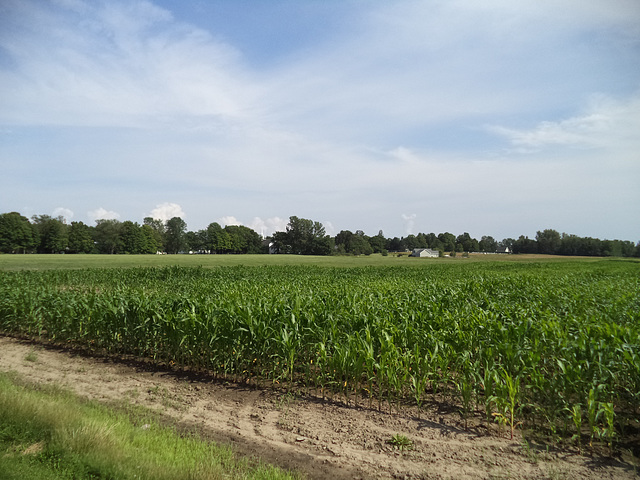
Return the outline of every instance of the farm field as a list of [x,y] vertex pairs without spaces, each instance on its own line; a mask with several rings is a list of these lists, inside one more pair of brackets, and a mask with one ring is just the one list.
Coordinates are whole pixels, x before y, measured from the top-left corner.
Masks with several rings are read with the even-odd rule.
[[[256,256],[290,264],[262,264],[246,258],[227,256],[245,264],[188,264],[194,256],[179,256],[181,265],[114,266],[110,268],[73,268],[71,264],[91,257],[58,256],[57,261],[70,262],[63,268],[23,263],[0,256],[0,330],[8,334],[52,341],[103,354],[133,356],[165,368],[180,369],[252,388],[274,389],[284,395],[301,396],[393,416],[411,415],[424,416],[443,408],[454,414],[461,431],[489,432],[500,437],[515,438],[522,434],[581,451],[616,455],[624,451],[638,455],[640,396],[640,264],[636,261],[601,259],[580,260],[508,257],[508,261],[482,258],[425,260],[389,257],[320,260],[316,258]],[[353,266],[360,259],[372,263]],[[153,263],[156,257],[138,257]]]
[[[469,263],[480,262],[506,262],[510,263],[547,262],[568,262],[567,257],[544,255],[495,255],[473,254],[468,258],[459,257],[453,258],[409,258],[408,254],[383,256],[379,254],[367,256],[317,256],[295,255],[142,255],[63,255],[41,254],[18,255],[0,254],[0,271],[19,270],[77,269],[94,268],[162,267],[167,266],[203,267],[205,268],[226,266],[311,265],[327,267],[394,266],[422,267],[442,262],[450,263],[459,262]],[[601,262],[602,258],[590,257],[571,257],[569,261],[586,262]]]

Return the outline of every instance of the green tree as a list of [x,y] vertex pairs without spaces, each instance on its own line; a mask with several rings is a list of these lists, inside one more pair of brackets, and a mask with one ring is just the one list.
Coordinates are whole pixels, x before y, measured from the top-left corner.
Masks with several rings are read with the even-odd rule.
[[205,238],[204,231],[192,232],[194,231],[187,231],[185,235],[186,249],[191,252],[200,252],[201,250],[205,250]]
[[516,253],[527,254],[538,253],[538,245],[536,240],[530,239],[526,236],[521,235],[513,244],[513,252]]
[[442,251],[444,249],[444,245],[443,244],[435,233],[430,233],[425,236],[427,244],[427,248],[430,248],[434,250],[438,250]]
[[16,212],[4,213],[0,215],[0,252],[7,253],[25,253],[34,249],[39,243],[38,234],[33,224],[25,217]]
[[454,235],[448,232],[438,234],[438,238],[442,244],[443,250],[448,251],[455,251],[456,238]]
[[275,253],[282,254],[287,254],[291,253],[291,248],[288,241],[288,236],[286,231],[275,231],[271,237],[271,248]]
[[619,241],[621,244],[622,256],[627,257],[632,257],[634,256],[635,248],[635,244],[631,241]]
[[229,253],[246,253],[247,244],[246,240],[243,235],[243,233],[238,225],[226,225],[223,230],[228,234],[230,244],[229,247]]
[[509,251],[513,252],[513,248],[515,244],[516,240],[512,238],[504,238],[503,240],[498,243],[498,247],[508,248],[510,250]]
[[[155,251],[164,251],[166,227],[165,224],[162,220],[158,219],[154,219],[151,217],[145,217],[143,220],[143,225],[150,227],[152,230],[155,243]],[[145,233],[146,236],[149,233]]]
[[260,235],[251,228],[241,225],[229,225],[224,228],[224,231],[228,234],[230,241],[230,251],[234,253],[240,253],[245,254],[250,253],[255,254],[263,252],[262,239]]
[[226,231],[216,222],[212,222],[203,233],[205,249],[210,251],[212,253],[226,253],[230,251],[232,247],[231,240],[227,231]]
[[115,219],[101,219],[96,221],[96,226],[94,229],[94,242],[99,253],[110,254],[114,254],[119,252],[121,248],[120,233],[120,229],[121,223]]
[[31,218],[38,232],[39,242],[37,250],[41,253],[60,253],[65,251],[68,245],[68,228],[63,217],[54,218],[48,215],[36,215]]
[[427,248],[429,247],[428,242],[427,235],[423,233],[419,232],[416,237],[418,245],[417,248]]
[[556,230],[550,229],[546,229],[542,231],[538,231],[536,235],[536,239],[538,246],[538,253],[549,254],[557,254],[561,246],[561,235]]
[[149,224],[145,224],[140,227],[141,232],[144,242],[144,251],[141,253],[152,254],[157,253],[161,248],[162,244],[159,242],[157,233]]
[[143,234],[140,225],[131,221],[125,221],[120,226],[120,240],[119,244],[120,248],[117,253],[138,254],[146,253],[147,248],[145,236]]
[[339,253],[351,253],[351,246],[352,238],[354,234],[348,230],[342,230],[335,237],[334,241],[336,248]]
[[479,251],[484,252],[496,252],[498,246],[498,242],[491,236],[482,236],[479,242]]
[[273,237],[274,242],[278,251],[282,253],[290,253],[308,255],[327,255],[331,253],[332,249],[332,243],[331,238],[327,235],[323,226],[320,222],[315,222],[309,219],[299,218],[295,216],[291,216],[285,232],[276,232]]
[[386,248],[388,251],[395,252],[399,252],[403,250],[404,250],[403,243],[401,239],[397,237],[393,237],[393,238],[387,240],[386,244]]
[[456,251],[472,252],[476,252],[480,249],[478,241],[470,236],[470,234],[466,232],[462,233],[464,234],[458,236],[456,240],[456,244],[462,245],[462,250],[458,250]]
[[415,249],[416,248],[420,248],[418,239],[415,235],[411,234],[409,234],[406,238],[402,239],[406,249],[411,250]]
[[168,253],[176,254],[182,251],[186,248],[186,233],[187,225],[185,221],[179,217],[174,217],[166,222],[166,249]]
[[355,255],[369,255],[373,253],[373,249],[370,243],[369,244],[369,239],[362,230],[357,230],[354,235],[352,241],[352,253]]
[[579,255],[580,250],[581,246],[581,240],[577,235],[563,233],[561,236],[561,243],[558,252],[561,255]]
[[69,230],[69,249],[70,253],[92,253],[94,250],[94,244],[92,228],[82,222],[71,222]]
[[335,245],[338,251],[342,253],[347,253],[355,255],[370,255],[374,250],[369,242],[369,239],[362,230],[358,230],[355,234],[348,230],[343,230],[334,238]]
[[369,243],[372,248],[374,253],[381,253],[386,250],[386,239],[382,230],[379,230],[377,235],[369,238]]

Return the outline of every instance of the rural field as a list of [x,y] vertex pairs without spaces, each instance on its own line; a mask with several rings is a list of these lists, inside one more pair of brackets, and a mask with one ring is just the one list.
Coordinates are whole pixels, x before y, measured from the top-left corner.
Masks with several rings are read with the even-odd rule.
[[[327,467],[306,473],[321,478],[333,464],[365,477],[448,478],[612,478],[636,475],[640,449],[640,263],[634,260],[527,256],[483,256],[449,259],[415,259],[394,257],[208,256],[67,256],[0,255],[0,331],[9,336],[48,344],[47,355],[64,354],[63,347],[125,364],[133,362],[153,372],[168,372],[201,388],[231,389],[238,406],[264,397],[266,402],[246,419],[253,441],[270,405],[279,412],[277,426],[295,437],[277,440],[310,456],[314,446],[334,452]],[[464,442],[487,442],[483,458],[490,458],[499,448],[505,459],[482,463],[454,457],[426,457],[432,432],[438,432],[441,449],[465,451]],[[327,428],[310,423],[311,409],[324,409],[334,421],[341,416],[352,419],[351,427],[336,427],[333,439],[315,433]],[[2,349],[19,352],[31,345],[5,338]],[[12,365],[3,353],[3,369],[19,369],[20,353]],[[446,459],[467,466],[460,471],[446,467]],[[25,371],[36,380],[38,368],[32,362]],[[369,423],[386,426],[383,434]]]

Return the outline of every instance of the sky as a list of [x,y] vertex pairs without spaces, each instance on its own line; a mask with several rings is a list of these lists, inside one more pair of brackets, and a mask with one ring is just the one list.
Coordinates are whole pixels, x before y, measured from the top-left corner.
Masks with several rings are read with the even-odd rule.
[[180,215],[194,232],[212,223],[247,226],[264,235],[285,229],[290,215],[322,222],[329,235],[348,230],[389,237],[432,232],[470,233],[472,237],[515,238],[545,229],[604,239],[640,240],[640,3],[636,0],[464,0],[270,0],[0,0],[0,213],[17,211],[26,216],[45,214],[94,225],[97,219],[111,218],[141,222],[147,215],[163,220]]

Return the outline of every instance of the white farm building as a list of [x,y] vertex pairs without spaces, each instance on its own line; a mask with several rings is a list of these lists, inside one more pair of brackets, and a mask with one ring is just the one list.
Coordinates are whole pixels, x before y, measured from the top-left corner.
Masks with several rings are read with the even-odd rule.
[[416,248],[418,249],[413,249],[412,253],[409,255],[412,257],[420,257],[424,258],[433,257],[439,257],[439,253],[437,250],[433,250],[428,248]]

